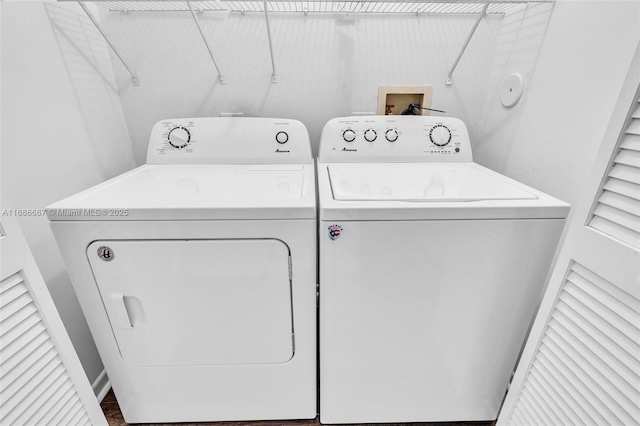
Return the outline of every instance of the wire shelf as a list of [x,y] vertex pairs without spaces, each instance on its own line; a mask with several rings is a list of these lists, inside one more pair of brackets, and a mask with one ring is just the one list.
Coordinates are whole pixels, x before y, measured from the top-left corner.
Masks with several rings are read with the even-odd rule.
[[519,8],[523,5],[537,3],[554,3],[556,0],[445,0],[433,1],[411,0],[357,0],[337,1],[315,0],[202,0],[195,1],[142,0],[57,0],[59,1],[77,1],[127,70],[131,74],[133,85],[140,85],[139,80],[134,70],[129,67],[91,13],[83,3],[90,2],[97,4],[111,11],[132,12],[153,12],[188,11],[192,16],[217,72],[220,84],[226,84],[205,35],[200,26],[196,12],[217,12],[264,13],[272,65],[272,83],[276,83],[277,79],[269,19],[269,13],[294,12],[326,14],[353,14],[352,16],[372,14],[454,15],[469,14],[478,16],[461,50],[447,75],[446,85],[453,84],[452,76],[459,62],[483,17],[489,14],[504,14],[513,8]]
[[[269,12],[326,13],[330,14],[341,13],[366,14],[435,14],[440,15],[477,14],[481,12],[486,4],[486,0],[444,0],[428,2],[416,0],[385,1],[377,0],[354,0],[342,1],[308,0],[301,1],[291,0],[268,1]],[[190,11],[187,1],[156,1],[139,0],[135,1],[119,0],[90,0],[111,11],[137,12],[144,11],[149,12]],[[210,1],[190,1],[191,7],[198,12],[215,12],[264,13],[264,2],[260,0],[212,0]],[[489,3],[486,14],[503,14],[520,5],[530,3],[552,3],[553,0],[496,0]]]

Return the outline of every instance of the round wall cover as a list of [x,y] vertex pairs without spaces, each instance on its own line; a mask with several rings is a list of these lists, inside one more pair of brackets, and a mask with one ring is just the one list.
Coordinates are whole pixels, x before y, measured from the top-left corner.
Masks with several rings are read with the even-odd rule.
[[523,77],[517,73],[513,73],[506,78],[503,82],[500,89],[501,102],[503,106],[507,107],[511,107],[517,104],[521,97],[524,89],[524,84]]

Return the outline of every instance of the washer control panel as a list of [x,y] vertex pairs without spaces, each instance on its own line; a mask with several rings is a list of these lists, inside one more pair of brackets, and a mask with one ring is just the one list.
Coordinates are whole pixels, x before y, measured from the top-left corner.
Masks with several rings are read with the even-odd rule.
[[169,119],[158,122],[152,129],[147,154],[147,164],[255,164],[272,163],[276,164],[301,163],[312,163],[312,159],[310,143],[307,129],[301,122],[294,120],[245,117],[216,117],[208,118]]
[[330,120],[323,129],[319,149],[319,161],[325,162],[472,162],[471,146],[466,126],[461,120],[450,117],[418,116],[361,116],[359,117],[343,117]]

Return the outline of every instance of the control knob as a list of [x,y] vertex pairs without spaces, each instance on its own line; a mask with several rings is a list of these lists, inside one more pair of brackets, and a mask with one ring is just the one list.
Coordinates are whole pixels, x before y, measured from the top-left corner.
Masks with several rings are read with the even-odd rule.
[[178,126],[171,129],[167,137],[169,143],[172,147],[180,149],[185,147],[189,144],[190,140],[190,133],[188,129],[184,127]]
[[385,138],[390,142],[395,142],[398,138],[399,135],[398,134],[397,130],[393,129],[388,129],[385,134]]
[[372,129],[365,130],[364,137],[366,141],[371,142],[375,141],[377,137],[377,135],[376,131]]
[[442,125],[435,125],[431,130],[429,134],[430,139],[432,143],[438,146],[444,146],[448,144],[451,140],[452,136],[450,130],[446,126]]
[[343,139],[347,142],[352,142],[355,140],[356,136],[356,132],[350,129],[347,129],[347,130],[343,132]]

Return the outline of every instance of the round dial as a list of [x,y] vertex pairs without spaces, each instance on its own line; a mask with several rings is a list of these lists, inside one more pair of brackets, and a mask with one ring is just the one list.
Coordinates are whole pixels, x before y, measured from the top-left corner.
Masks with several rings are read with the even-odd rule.
[[375,130],[371,129],[369,129],[365,131],[364,136],[365,140],[369,142],[373,142],[377,138],[377,134]]
[[397,130],[393,129],[388,129],[385,134],[385,138],[390,142],[395,142],[398,138],[399,135],[398,134]]
[[286,132],[282,131],[281,131],[277,133],[275,137],[276,141],[280,144],[283,144],[287,142],[289,138],[288,134]]
[[172,128],[168,135],[168,139],[169,143],[172,147],[180,149],[185,147],[189,144],[190,140],[190,133],[187,128],[179,126]]
[[343,132],[343,139],[347,142],[352,142],[355,140],[356,136],[356,135],[355,131],[349,129]]
[[446,126],[442,125],[435,125],[431,130],[429,134],[430,139],[432,143],[438,146],[444,146],[448,144],[451,140],[452,136],[450,130]]

